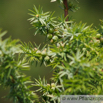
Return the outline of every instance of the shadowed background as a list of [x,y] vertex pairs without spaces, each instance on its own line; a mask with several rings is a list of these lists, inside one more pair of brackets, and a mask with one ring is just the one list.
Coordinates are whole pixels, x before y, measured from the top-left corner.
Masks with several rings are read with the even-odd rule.
[[[7,30],[8,32],[6,36],[4,37],[9,37],[10,35],[12,39],[19,39],[23,42],[30,42],[28,41],[34,42],[39,45],[41,42],[42,44],[45,38],[43,37],[45,36],[39,36],[41,35],[34,36],[34,29],[31,29],[31,27],[32,27],[27,19],[31,17],[28,15],[29,11],[28,9],[32,9],[34,4],[35,5],[38,7],[40,5],[42,6],[44,11],[55,11],[55,12],[54,16],[58,16],[62,14],[63,14],[63,10],[60,8],[58,3],[50,3],[50,0],[0,0],[0,28],[3,28],[3,30]],[[71,18],[78,22],[82,21],[83,23],[87,23],[87,25],[94,24],[94,26],[98,26],[100,22],[99,23],[99,19],[103,19],[103,13],[102,15],[103,9],[103,0],[78,0],[79,2],[78,6],[79,4],[80,9],[76,12],[75,13],[69,12]],[[36,68],[35,65],[35,63],[32,67],[31,65],[31,70],[26,72],[26,74],[31,76],[33,78],[38,78],[39,76],[44,77],[44,75],[47,79],[48,81],[51,76],[51,72],[50,68],[45,68],[45,66],[40,67],[39,64]],[[3,99],[1,98],[6,95],[8,92],[8,90],[4,90],[1,86],[0,89],[0,103],[12,103]]]

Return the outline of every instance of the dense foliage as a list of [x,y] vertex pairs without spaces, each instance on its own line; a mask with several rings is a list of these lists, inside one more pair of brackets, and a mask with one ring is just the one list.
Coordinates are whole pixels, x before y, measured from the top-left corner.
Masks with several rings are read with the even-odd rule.
[[[9,86],[10,88],[10,92],[8,96],[6,97],[11,98],[13,98],[13,103],[34,103],[34,101],[38,103],[37,99],[37,95],[32,91],[30,91],[29,87],[35,86],[39,87],[39,89],[34,91],[40,93],[39,100],[41,100],[41,103],[60,103],[60,95],[93,95],[97,94],[98,95],[102,95],[103,93],[103,58],[103,22],[101,19],[101,24],[99,28],[100,29],[94,28],[93,29],[92,25],[88,26],[84,23],[81,22],[78,24],[71,20],[67,21],[68,16],[54,17],[53,18],[53,13],[47,12],[44,13],[41,7],[37,8],[38,7],[34,6],[33,10],[30,10],[30,15],[32,16],[29,20],[33,27],[36,29],[35,34],[36,35],[39,33],[47,38],[46,39],[45,44],[43,48],[41,50],[41,47],[36,45],[37,44],[33,45],[32,43],[25,44],[27,43],[21,43],[21,44],[16,40],[11,40],[10,38],[3,40],[2,41],[2,36],[5,35],[5,32],[1,32],[0,35],[0,84],[4,86],[5,87]],[[29,69],[28,68],[28,63],[32,63],[36,61],[38,63],[45,64],[45,66],[48,66],[52,68],[53,73],[52,77],[48,83],[44,77],[43,80],[40,76],[39,79],[35,79],[34,84],[30,79],[30,78],[25,76],[22,72],[21,70]],[[77,7],[72,4],[72,5],[71,8],[67,8],[70,10],[77,10]],[[58,0],[62,5],[63,1],[64,0]],[[51,0],[51,2],[56,2],[56,0]],[[72,3],[69,0],[68,5]],[[30,83],[30,85],[26,84]]]

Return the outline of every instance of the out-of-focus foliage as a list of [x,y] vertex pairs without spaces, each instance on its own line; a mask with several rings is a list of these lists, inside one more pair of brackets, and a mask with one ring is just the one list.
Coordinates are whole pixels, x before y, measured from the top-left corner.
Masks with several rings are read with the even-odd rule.
[[14,100],[13,101],[13,103],[32,103],[35,101],[33,100],[37,98],[37,97],[33,91],[29,91],[31,90],[29,88],[33,86],[29,85],[26,85],[34,82],[30,81],[30,77],[25,77],[27,76],[20,71],[24,70],[28,70],[29,68],[28,63],[26,61],[25,57],[21,57],[21,55],[23,52],[21,48],[21,46],[18,41],[19,40],[11,40],[11,38],[8,38],[4,40],[2,40],[2,37],[6,34],[6,30],[5,32],[1,32],[1,29],[0,31],[0,85],[3,85],[1,86],[8,88],[6,87],[10,87],[10,89],[9,93],[6,97],[6,98]]
[[[79,9],[80,8],[76,5],[74,5],[74,2],[79,2],[76,0],[68,0],[68,10],[73,11],[73,12]],[[51,0],[51,2],[56,2],[56,1],[60,3],[61,4],[63,4],[63,0]]]

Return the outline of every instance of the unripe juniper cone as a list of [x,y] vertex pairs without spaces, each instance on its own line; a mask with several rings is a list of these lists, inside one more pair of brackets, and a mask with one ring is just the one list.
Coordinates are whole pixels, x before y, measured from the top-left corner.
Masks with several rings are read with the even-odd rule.
[[103,45],[103,37],[101,37],[100,41]]
[[50,60],[49,56],[47,56],[44,58],[45,61],[49,61]]
[[102,38],[101,37],[101,34],[97,34],[96,37],[98,39]]
[[47,54],[46,51],[47,50],[44,50],[40,53],[45,56]]
[[58,36],[53,36],[53,38],[51,38],[55,41],[56,41],[58,40]]
[[48,39],[52,39],[52,34],[48,34],[47,37]]
[[49,28],[48,32],[52,34],[54,31],[54,29],[53,28]]
[[39,50],[37,50],[36,54],[41,54],[41,51]]

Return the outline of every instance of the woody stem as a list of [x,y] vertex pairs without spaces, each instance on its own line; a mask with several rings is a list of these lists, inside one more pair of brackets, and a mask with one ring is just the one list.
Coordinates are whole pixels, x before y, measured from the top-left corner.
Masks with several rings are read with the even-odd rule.
[[[68,14],[68,5],[67,0],[63,0],[64,8],[64,16],[66,17]],[[67,16],[66,21],[68,21],[68,17]]]

